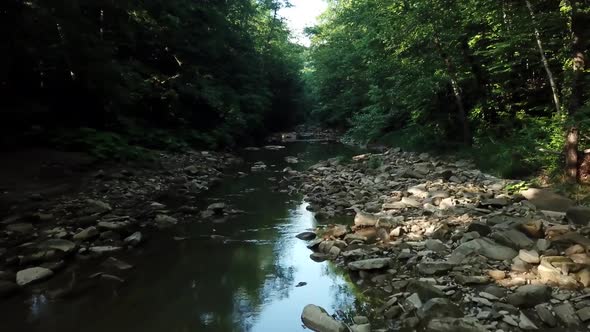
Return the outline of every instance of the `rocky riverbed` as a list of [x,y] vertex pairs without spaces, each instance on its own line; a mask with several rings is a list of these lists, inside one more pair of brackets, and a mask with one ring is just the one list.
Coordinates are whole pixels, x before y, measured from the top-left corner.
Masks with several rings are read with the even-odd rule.
[[97,171],[85,177],[82,189],[77,192],[50,198],[33,192],[26,202],[16,203],[0,220],[0,299],[24,291],[31,291],[30,286],[68,271],[75,271],[79,263],[91,262],[96,273],[76,277],[72,272],[72,278],[59,287],[47,290],[34,290],[47,293],[50,298],[64,297],[97,283],[106,282],[122,283],[133,266],[117,258],[119,254],[133,250],[145,241],[151,230],[166,228],[177,224],[197,222],[211,217],[237,212],[220,202],[207,207],[197,206],[199,200],[194,199],[220,181],[224,169],[241,161],[230,154],[201,151],[195,151],[180,155],[162,153],[147,167],[130,166],[126,168],[119,166]]
[[[284,173],[292,181],[300,183],[299,189],[305,196],[318,220],[329,222],[342,215],[350,215],[350,222],[318,228],[315,232],[300,234],[300,238],[307,240],[314,261],[331,260],[349,271],[354,281],[378,302],[369,318],[388,330],[425,331],[508,331],[564,329],[586,331],[590,322],[590,260],[588,255],[590,208],[575,206],[573,201],[543,189],[528,189],[515,192],[507,189],[520,187],[515,182],[501,179],[479,172],[467,161],[447,161],[425,154],[408,153],[395,149],[383,153],[358,155],[351,159],[337,158],[321,162],[300,173],[286,168]],[[352,325],[337,321],[321,308],[311,305],[303,310],[302,319],[305,325],[317,331],[371,331],[371,324],[367,317],[355,317]]]

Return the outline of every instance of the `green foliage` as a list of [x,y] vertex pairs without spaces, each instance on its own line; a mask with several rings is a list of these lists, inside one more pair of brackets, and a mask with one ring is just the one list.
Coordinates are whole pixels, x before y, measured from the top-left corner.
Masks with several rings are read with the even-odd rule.
[[511,194],[514,194],[525,190],[529,187],[528,183],[524,181],[519,181],[521,182],[517,182],[510,184],[509,184],[503,189],[505,190]]
[[[313,103],[308,116],[311,121],[348,128],[348,135],[358,142],[382,142],[417,151],[434,150],[442,153],[455,152],[475,160],[480,167],[508,177],[527,175],[541,170],[549,174],[559,174],[564,163],[555,153],[540,153],[539,148],[558,152],[563,150],[565,129],[574,124],[583,132],[590,131],[590,81],[587,70],[576,78],[573,69],[572,35],[576,37],[583,53],[587,56],[590,41],[590,7],[585,0],[559,1],[531,1],[534,19],[525,2],[469,0],[465,1],[445,0],[425,1],[344,0],[331,2],[319,25],[306,31],[313,36],[305,78]],[[555,78],[564,114],[556,114],[548,72]],[[571,102],[576,90],[586,106],[574,108]],[[538,40],[543,43],[547,66],[541,59]],[[590,144],[583,138],[582,145]]]
[[383,162],[382,158],[378,156],[372,155],[371,155],[368,161],[368,167],[371,169],[377,169],[382,166]]

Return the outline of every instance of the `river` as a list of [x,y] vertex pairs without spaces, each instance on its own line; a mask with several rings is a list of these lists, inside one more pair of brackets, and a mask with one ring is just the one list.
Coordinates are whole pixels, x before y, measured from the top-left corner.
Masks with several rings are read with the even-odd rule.
[[[202,206],[221,201],[245,212],[224,220],[200,220],[150,234],[149,239],[141,249],[115,256],[135,266],[131,272],[125,274],[125,283],[112,282],[70,298],[53,300],[43,292],[14,297],[0,304],[3,331],[58,331],[62,332],[79,331],[142,331],[146,332],[231,331],[300,331],[304,329],[300,317],[303,307],[310,303],[322,306],[330,312],[362,312],[362,304],[356,296],[354,283],[347,279],[346,274],[328,262],[316,263],[309,258],[310,251],[305,242],[295,238],[296,234],[314,228],[317,222],[301,197],[278,192],[275,187],[282,174],[282,169],[287,166],[301,170],[320,160],[343,155],[349,156],[357,152],[352,148],[340,144],[292,143],[282,150],[244,151],[242,156],[247,162],[233,172],[244,171],[246,176],[230,176],[203,197]],[[248,168],[256,161],[262,161],[269,167],[265,172],[251,173]],[[83,267],[75,274],[62,273],[59,278],[86,278]],[[296,156],[303,162],[289,166],[283,158],[287,156]],[[174,201],[162,202],[173,209]],[[84,264],[100,264],[99,260]],[[211,238],[212,234],[224,236]]]

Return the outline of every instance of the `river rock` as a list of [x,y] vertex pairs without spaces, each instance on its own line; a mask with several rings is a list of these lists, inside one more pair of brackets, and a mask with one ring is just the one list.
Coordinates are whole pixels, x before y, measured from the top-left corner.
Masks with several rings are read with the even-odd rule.
[[548,304],[540,304],[535,306],[535,310],[540,319],[546,324],[551,327],[555,327],[557,324],[555,317],[552,312],[549,308]]
[[554,308],[555,314],[564,325],[569,327],[576,326],[582,324],[576,313],[573,307],[570,303],[564,303],[555,307]]
[[369,324],[355,324],[350,326],[350,332],[370,332],[371,330],[371,325]]
[[463,313],[460,308],[453,303],[449,300],[445,298],[433,298],[428,301],[421,306],[417,312],[417,316],[422,320],[427,320],[436,318],[440,318],[451,317],[458,318],[463,317]]
[[88,205],[87,211],[90,213],[103,213],[111,211],[112,209],[110,205],[100,200],[89,199],[86,201]]
[[534,245],[534,241],[527,237],[527,236],[520,231],[513,229],[503,231],[493,232],[490,237],[499,243],[510,247],[516,249],[526,249],[530,248]]
[[133,266],[123,261],[117,259],[113,257],[109,257],[101,264],[103,267],[108,268],[120,270],[127,270],[133,268]]
[[507,295],[508,302],[513,305],[519,307],[531,307],[536,305],[540,303],[548,301],[551,297],[551,288],[545,285],[525,285],[517,288],[515,293]]
[[538,328],[525,314],[521,312],[520,315],[519,319],[519,323],[518,325],[521,329],[526,330],[537,330]]
[[425,247],[429,250],[431,250],[437,253],[443,253],[447,251],[448,250],[444,243],[442,241],[434,239],[427,239],[425,243]]
[[132,234],[124,239],[124,243],[125,243],[132,246],[136,246],[142,242],[143,237],[141,232],[137,231]]
[[510,260],[519,254],[516,251],[508,247],[498,244],[491,240],[486,238],[480,238],[462,244],[454,250],[449,259],[449,262],[458,264],[462,262],[465,258],[471,254],[476,253],[480,254],[488,258],[496,260]]
[[77,233],[73,236],[73,239],[77,241],[83,241],[88,240],[95,237],[99,235],[99,231],[93,226],[91,226]]
[[15,224],[10,224],[6,226],[6,230],[12,232],[14,232],[24,234],[31,233],[34,229],[33,225],[30,223],[13,223]]
[[361,227],[374,226],[378,223],[378,218],[374,215],[358,210],[357,209],[356,214],[354,220],[354,224]]
[[487,329],[478,322],[477,319],[471,318],[439,318],[428,321],[424,330],[426,332],[478,332],[487,331]]
[[207,207],[207,210],[213,211],[214,214],[218,215],[222,215],[224,211],[226,208],[226,204],[222,202],[219,202],[211,204]]
[[434,298],[444,298],[445,294],[442,291],[430,284],[422,281],[412,280],[408,282],[406,290],[411,293],[417,293],[420,298],[422,302],[426,302]]
[[52,276],[54,272],[49,269],[41,267],[33,267],[24,270],[18,271],[16,275],[16,282],[19,286],[23,286],[34,282],[43,280],[48,278]]
[[527,263],[533,264],[537,264],[540,263],[539,253],[533,250],[529,250],[521,249],[518,256],[521,260]]
[[436,262],[424,262],[420,263],[417,265],[417,269],[420,274],[427,275],[432,275],[441,274],[446,272],[450,270],[454,267],[454,265],[446,262],[438,261]]
[[381,269],[389,266],[390,260],[389,258],[372,258],[374,259],[369,259],[356,261],[348,263],[348,269],[355,271],[360,270],[364,270]]
[[109,253],[118,251],[122,249],[121,247],[113,246],[95,246],[89,248],[89,251],[93,253],[100,254]]
[[566,213],[566,217],[568,221],[576,225],[582,226],[586,226],[589,224],[590,220],[590,207],[578,206],[574,207],[572,207],[568,209]]
[[320,332],[344,332],[347,330],[346,326],[342,323],[337,321],[333,318],[322,308],[313,304],[309,304],[304,307],[301,317],[302,322],[305,326],[313,331]]
[[71,252],[76,248],[76,244],[70,241],[61,239],[49,239],[42,243],[39,247],[42,248],[53,249],[61,251],[67,253]]
[[312,240],[316,238],[316,234],[313,232],[303,232],[296,235],[296,238],[307,241]]
[[572,200],[565,197],[557,194],[548,190],[542,189],[530,188],[526,190],[519,193],[533,204],[540,210],[556,211],[561,212],[566,212],[574,203]]

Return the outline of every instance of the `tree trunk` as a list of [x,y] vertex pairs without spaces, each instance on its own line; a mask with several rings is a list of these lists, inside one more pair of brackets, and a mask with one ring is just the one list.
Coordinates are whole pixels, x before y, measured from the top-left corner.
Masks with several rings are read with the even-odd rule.
[[473,142],[472,137],[470,126],[467,117],[467,113],[464,106],[463,99],[461,94],[461,90],[456,77],[455,70],[453,63],[450,57],[444,51],[438,37],[434,37],[434,42],[437,49],[446,66],[447,74],[449,76],[455,99],[459,119],[462,125],[463,135],[463,143],[468,146],[471,146]]
[[565,151],[566,153],[566,175],[569,180],[574,182],[577,181],[578,175],[578,143],[579,137],[577,128],[573,127],[569,129],[567,134]]
[[568,113],[570,116],[574,115],[583,104],[584,88],[584,71],[586,67],[585,44],[584,35],[583,31],[585,23],[589,18],[586,14],[579,12],[579,7],[576,0],[571,0],[571,27],[572,49],[572,76],[571,89],[572,89],[568,107]]
[[540,33],[537,27],[536,20],[533,8],[529,0],[525,0],[527,7],[529,11],[534,29],[534,33],[543,65],[547,75],[552,91],[554,104],[556,109],[557,114],[561,112],[561,108],[557,86],[555,82],[554,77],[550,68],[547,58],[546,58],[541,38]]

